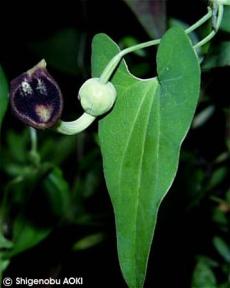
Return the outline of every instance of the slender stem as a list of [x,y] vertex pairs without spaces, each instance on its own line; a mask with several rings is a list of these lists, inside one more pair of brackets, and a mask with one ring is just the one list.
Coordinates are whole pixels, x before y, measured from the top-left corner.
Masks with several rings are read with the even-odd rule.
[[110,78],[118,65],[120,62],[123,56],[122,57],[121,52],[120,52],[114,56],[107,65],[103,71],[100,77],[100,81],[103,83],[107,83]]
[[38,166],[40,162],[40,158],[39,154],[37,150],[37,133],[36,129],[35,129],[31,127],[30,128],[30,133],[31,145],[30,156],[31,154],[31,159],[35,166]]
[[135,45],[131,47],[125,49],[120,52],[120,53],[122,57],[134,51],[138,50],[152,46],[157,45],[160,43],[161,39],[155,39],[157,40],[152,40],[142,43]]
[[34,128],[30,127],[30,131],[31,145],[31,153],[37,153],[37,132]]
[[206,44],[207,43],[215,36],[216,32],[214,30],[212,31],[211,32],[211,33],[203,39],[194,45],[193,48],[196,49]]
[[[149,41],[143,43],[132,46],[121,51],[111,59],[111,60],[106,67],[102,73],[100,77],[100,80],[104,83],[108,82],[116,68],[120,62],[123,57],[129,53],[145,48],[152,46],[157,45],[160,43],[161,39],[157,39]],[[186,28],[185,33],[189,34],[190,33],[199,27],[212,17],[212,9],[208,6],[208,11],[204,16],[191,26],[187,29]]]
[[203,39],[194,45],[193,48],[196,49],[206,44],[207,43],[215,36],[219,29],[220,25],[222,21],[224,10],[224,6],[221,4],[219,4],[218,7],[218,14],[217,19],[215,24],[214,22],[214,30],[211,31],[209,35],[208,35]]
[[208,20],[211,18],[213,13],[211,8],[209,7],[207,8],[208,10],[207,14],[206,14],[199,20],[191,26],[184,31],[188,34],[192,32],[196,29],[198,28],[202,25]]
[[216,31],[218,31],[220,27],[223,17],[224,11],[224,6],[223,4],[219,4],[218,9],[219,7],[218,12],[218,16],[216,24]]
[[60,121],[60,122],[56,129],[59,132],[63,134],[69,135],[73,135],[81,132],[93,123],[92,122],[97,118],[87,113],[83,113],[81,117],[76,120],[68,122],[62,121]]
[[157,40],[153,40],[142,43],[125,49],[121,51],[111,59],[111,60],[106,67],[102,73],[100,77],[100,79],[103,83],[107,83],[116,68],[123,57],[129,53],[131,53],[131,52],[145,48],[156,45],[160,43],[161,39],[155,39]]

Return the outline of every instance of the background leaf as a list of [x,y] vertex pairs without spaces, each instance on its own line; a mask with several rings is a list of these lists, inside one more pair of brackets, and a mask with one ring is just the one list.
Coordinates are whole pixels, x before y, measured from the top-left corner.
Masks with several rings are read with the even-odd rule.
[[77,241],[74,245],[72,249],[75,251],[79,250],[83,250],[88,249],[100,243],[104,240],[105,236],[103,233],[97,233],[95,234],[89,235]]
[[215,107],[210,105],[211,106],[209,106],[204,109],[198,114],[196,116],[193,121],[192,127],[195,129],[196,128],[200,127],[206,123],[208,121],[215,111]]
[[11,248],[12,246],[12,242],[5,238],[4,235],[3,236],[1,232],[0,234],[0,250],[3,249]]
[[210,55],[205,62],[203,66],[203,68],[208,70],[209,69],[217,67],[230,66],[230,41],[222,41],[218,46],[214,46],[210,52]]
[[159,1],[145,0],[146,1],[138,0],[124,0],[134,13],[151,38],[159,38],[163,34],[166,29],[166,1],[164,0]]
[[205,259],[201,258],[198,262],[195,268],[193,275],[192,288],[206,288],[204,287],[211,288],[216,288],[216,281],[215,276],[211,268],[210,267],[210,262]]
[[64,178],[61,170],[57,167],[55,167],[52,171],[46,178],[43,183],[44,190],[46,191],[48,200],[49,200],[53,213],[58,216],[67,215],[70,203],[70,197],[69,188],[68,184]]
[[26,250],[31,248],[36,245],[47,237],[51,231],[51,229],[49,228],[42,228],[34,226],[32,223],[28,223],[23,217],[19,217],[21,218],[18,218],[14,225],[14,238],[13,240],[14,244],[11,251],[9,253],[10,257],[14,256]]
[[81,60],[83,56],[83,48],[79,45],[85,40],[80,37],[83,37],[77,30],[68,28],[55,32],[50,38],[46,39],[40,41],[34,42],[28,44],[29,48],[35,52],[40,58],[45,58],[47,62],[51,66],[59,71],[74,75],[78,75],[79,71]]
[[214,236],[213,243],[216,249],[219,253],[225,260],[228,263],[230,263],[230,248],[225,241],[221,238],[217,236],[215,238]]
[[0,255],[0,281],[2,281],[2,274],[6,269],[8,266],[10,261],[6,259],[2,259],[1,254]]
[[[120,263],[124,277],[130,287],[142,287],[145,279],[146,267],[151,245],[159,205],[171,185],[176,173],[178,162],[180,145],[186,134],[191,123],[199,95],[199,66],[191,44],[181,28],[172,28],[163,38],[157,55],[158,73],[159,77],[146,80],[137,79],[129,73],[124,63],[121,63],[112,80],[118,92],[118,98],[113,111],[101,120],[99,124],[99,136],[103,158],[104,170],[107,185],[115,212],[117,234],[118,252]],[[93,76],[99,76],[107,63],[119,50],[113,42],[105,35],[100,34],[94,38],[92,60]]]
[[2,121],[6,111],[8,104],[8,84],[5,75],[1,66],[0,67],[0,128],[1,130]]
[[221,24],[221,29],[226,32],[230,32],[230,20],[229,22],[230,16],[230,7],[225,6],[224,10],[224,14]]

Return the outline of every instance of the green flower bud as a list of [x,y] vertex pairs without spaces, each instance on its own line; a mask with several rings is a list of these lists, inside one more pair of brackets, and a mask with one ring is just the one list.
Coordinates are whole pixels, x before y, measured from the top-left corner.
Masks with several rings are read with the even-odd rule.
[[111,82],[104,83],[98,78],[92,78],[88,80],[81,86],[81,87],[79,91],[79,98],[82,106],[86,113],[87,113],[93,116],[99,116],[109,111],[115,102],[117,93],[115,88]]

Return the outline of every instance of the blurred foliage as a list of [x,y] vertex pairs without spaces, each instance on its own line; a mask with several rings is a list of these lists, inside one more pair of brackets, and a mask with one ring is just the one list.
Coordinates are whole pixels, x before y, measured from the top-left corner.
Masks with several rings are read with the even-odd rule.
[[36,42],[28,43],[28,47],[40,58],[45,58],[49,65],[54,68],[58,70],[69,74],[78,75],[80,72],[82,61],[83,53],[85,48],[84,45],[84,39],[85,37],[83,33],[80,34],[76,29],[67,29],[61,30],[52,35],[47,39],[41,40]]
[[[26,269],[37,276],[37,271],[45,267],[47,277],[89,271],[86,278],[90,287],[95,287],[95,282],[89,279],[100,276],[103,287],[125,287],[114,254],[109,252],[116,250],[112,210],[106,191],[102,170],[101,158],[97,142],[96,125],[80,135],[68,137],[58,135],[51,131],[38,133],[38,152],[40,160],[35,162],[30,152],[30,136],[28,128],[17,122],[8,110],[2,124],[0,142],[0,274],[17,273]],[[154,256],[150,263],[146,284],[146,288],[156,287],[229,288],[230,284],[230,156],[230,103],[229,98],[230,52],[230,9],[226,8],[221,30],[208,49],[200,51],[203,71],[200,100],[191,130],[183,145],[178,174],[176,180],[162,206],[156,238],[153,245]],[[77,105],[77,89],[89,74],[90,40],[95,33],[106,32],[124,47],[161,35],[170,24],[169,20],[186,27],[203,15],[206,10],[206,1],[185,1],[179,5],[173,1],[105,1],[103,11],[99,11],[96,1],[78,1],[76,9],[66,3],[45,10],[41,20],[41,10],[31,9],[28,14],[23,3],[13,11],[9,8],[17,24],[13,29],[1,22],[1,32],[0,63],[2,68],[0,72],[0,124],[6,109],[8,89],[5,80],[13,78],[38,62],[39,58],[46,58],[52,73],[59,81],[65,95],[65,107],[64,116],[69,119],[79,113]],[[127,57],[130,69],[135,75],[147,78],[156,74],[151,67],[155,60],[155,50],[148,49]],[[202,31],[196,31],[192,36],[195,42],[210,28],[204,27]],[[33,19],[32,33],[21,34]],[[138,10],[140,2],[145,2],[146,7]],[[113,28],[119,17],[119,27]],[[107,282],[103,277],[107,275],[111,279]],[[184,262],[180,262],[183,255]]]
[[8,86],[6,78],[3,70],[1,66],[0,67],[0,130],[1,128],[2,120],[6,111],[8,103]]
[[211,51],[211,55],[205,63],[204,68],[205,69],[209,69],[217,67],[230,66],[230,41],[222,41],[218,46],[214,46]]
[[213,266],[215,266],[215,262],[214,264],[210,259],[203,258],[201,257],[196,265],[193,276],[192,288],[201,288],[205,287],[214,288],[216,287],[216,281],[215,276],[211,268]]
[[151,38],[158,38],[162,36],[166,29],[166,2],[165,0],[157,1],[153,1],[131,0],[123,0],[131,9],[137,17],[140,23],[145,29]]
[[222,21],[221,25],[221,29],[226,32],[230,32],[230,20],[229,22],[230,16],[230,7],[225,7],[223,20]]

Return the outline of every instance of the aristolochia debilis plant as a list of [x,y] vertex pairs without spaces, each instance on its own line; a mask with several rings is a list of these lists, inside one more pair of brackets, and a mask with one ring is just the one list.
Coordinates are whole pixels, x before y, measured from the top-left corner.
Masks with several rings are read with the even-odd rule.
[[[198,101],[200,85],[200,69],[196,49],[205,44],[213,38],[219,28],[223,14],[224,5],[230,5],[230,0],[211,0],[206,15],[185,31],[180,28],[173,28],[166,32],[162,39],[153,40],[122,50],[105,34],[99,34],[94,37],[92,45],[92,78],[86,81],[79,90],[79,99],[84,110],[83,115],[77,120],[70,122],[58,120],[61,115],[63,104],[62,94],[56,82],[46,70],[46,64],[44,60],[34,67],[11,82],[10,99],[12,109],[18,118],[31,127],[42,129],[52,127],[61,133],[68,135],[79,133],[85,129],[99,116],[108,113],[99,120],[99,138],[103,161],[104,173],[108,190],[110,194],[114,210],[116,223],[118,253],[120,264],[124,278],[130,288],[141,288],[144,284],[147,264],[159,207],[162,200],[171,186],[177,171],[180,147],[189,129]],[[156,62],[157,62],[157,76],[146,80],[134,77],[129,71],[123,57],[128,53],[154,45],[159,45]],[[212,31],[208,36],[193,46],[188,34],[210,19],[212,23]],[[7,98],[3,97],[0,109],[0,124],[7,105]],[[36,137],[35,130],[31,129],[32,143],[36,155]],[[5,80],[0,88],[0,95],[6,95],[7,87]]]

